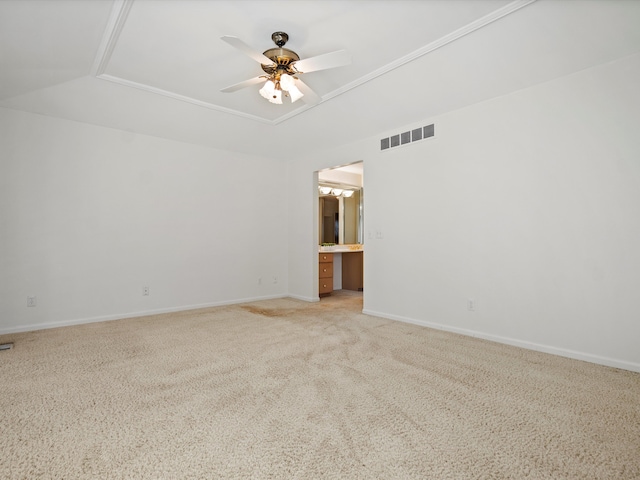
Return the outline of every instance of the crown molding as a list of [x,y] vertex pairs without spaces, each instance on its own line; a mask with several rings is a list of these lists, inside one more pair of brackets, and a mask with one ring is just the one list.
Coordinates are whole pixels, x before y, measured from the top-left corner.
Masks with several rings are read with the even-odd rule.
[[115,0],[112,9],[107,25],[104,32],[103,37],[95,58],[91,72],[93,76],[99,77],[104,73],[119,39],[119,37],[125,24],[134,0]]
[[323,97],[326,100],[333,98],[402,66],[482,28],[536,1],[537,0],[516,0],[494,11],[444,36],[439,39],[424,46],[419,49],[384,66],[352,82],[329,93]]
[[265,118],[217,105],[190,97],[182,95],[148,85],[124,79],[120,77],[103,74],[96,77],[97,78],[121,85],[146,91],[150,93],[167,97],[187,103],[214,110],[239,116],[263,123],[274,124],[277,122]]

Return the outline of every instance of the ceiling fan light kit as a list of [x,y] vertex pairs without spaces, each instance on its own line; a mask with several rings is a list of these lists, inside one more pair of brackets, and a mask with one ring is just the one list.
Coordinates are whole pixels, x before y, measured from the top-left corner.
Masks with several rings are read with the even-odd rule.
[[303,96],[303,94],[295,85],[295,77],[285,73],[274,73],[273,75],[269,76],[263,87],[258,92],[266,99],[275,104],[282,104],[282,93],[284,90],[286,96],[290,96],[292,104]]
[[[266,74],[231,86],[221,90],[228,93],[259,83],[266,79],[265,83],[259,91],[260,95],[273,104],[282,104],[283,91],[285,97],[289,97],[293,103],[307,95],[306,103],[319,103],[320,97],[296,76],[302,73],[337,67],[350,63],[350,58],[344,50],[309,58],[301,61],[297,53],[284,47],[290,37],[284,32],[274,32],[271,37],[277,48],[271,48],[260,54],[236,37],[228,36],[221,37],[222,40],[228,43],[260,63],[262,69]],[[300,88],[305,89],[304,94]]]

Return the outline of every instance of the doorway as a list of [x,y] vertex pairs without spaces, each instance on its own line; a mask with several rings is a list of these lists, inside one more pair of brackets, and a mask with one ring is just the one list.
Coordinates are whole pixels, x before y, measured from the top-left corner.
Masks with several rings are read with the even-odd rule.
[[362,299],[364,288],[363,274],[364,270],[364,213],[363,162],[356,162],[352,164],[333,167],[316,172],[316,188],[318,201],[316,205],[318,234],[317,243],[319,256],[318,273],[318,295],[322,298],[350,293]]

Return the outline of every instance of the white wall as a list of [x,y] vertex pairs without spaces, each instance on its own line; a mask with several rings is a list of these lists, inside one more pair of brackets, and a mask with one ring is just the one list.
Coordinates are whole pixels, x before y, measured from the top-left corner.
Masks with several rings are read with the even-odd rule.
[[[0,333],[241,301],[287,294],[287,227],[284,165],[272,161],[79,123],[9,110],[0,108]],[[38,306],[27,308],[26,299],[35,294]],[[142,296],[142,286],[150,287],[150,296]]]
[[[361,160],[365,162],[365,231],[382,232],[383,239],[365,239],[365,312],[423,324],[640,371],[640,318],[636,310],[640,275],[640,111],[640,55],[634,56],[413,125],[399,126],[390,134],[435,122],[437,134],[433,138],[380,153],[379,135],[341,148],[315,153],[284,166],[273,161],[0,108],[0,333],[283,295],[317,301],[317,170]],[[37,295],[38,306],[27,308],[26,296]],[[475,299],[476,311],[467,311],[467,298]],[[150,297],[140,295],[143,285],[150,286]]]
[[[303,189],[312,188],[313,170],[364,159],[365,196],[365,313],[422,324],[600,363],[640,371],[640,315],[637,307],[640,296],[640,134],[640,55],[636,55],[413,125],[399,126],[390,135],[435,122],[435,137],[380,153],[378,134],[368,140],[310,157],[304,165],[298,163],[289,165],[290,182],[298,187],[297,198],[306,200],[290,207],[290,230],[296,232],[299,248],[289,249],[290,290],[301,297],[313,296],[314,258],[305,247],[314,243],[311,195],[305,197]],[[475,311],[469,311],[467,300],[475,300]],[[374,238],[368,240],[366,232],[374,232]],[[384,238],[375,239],[378,230]]]

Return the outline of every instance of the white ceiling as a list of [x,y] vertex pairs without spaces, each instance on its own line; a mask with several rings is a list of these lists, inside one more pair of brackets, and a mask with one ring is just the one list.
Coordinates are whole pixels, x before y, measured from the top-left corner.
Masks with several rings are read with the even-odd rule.
[[[341,0],[337,1],[85,0],[0,0],[0,106],[246,153],[277,157],[286,152],[324,148],[376,135],[411,124],[418,125],[436,115],[543,82],[640,51],[640,0]],[[306,58],[346,48],[353,62],[348,66],[305,74],[300,77],[322,97],[322,102],[314,107],[300,102],[274,106],[258,95],[259,84],[233,93],[221,93],[220,89],[261,74],[260,64],[219,39],[224,35],[238,36],[259,53],[272,47],[271,32],[286,31],[290,38],[286,46]]]

